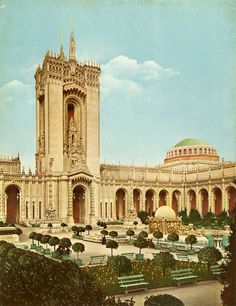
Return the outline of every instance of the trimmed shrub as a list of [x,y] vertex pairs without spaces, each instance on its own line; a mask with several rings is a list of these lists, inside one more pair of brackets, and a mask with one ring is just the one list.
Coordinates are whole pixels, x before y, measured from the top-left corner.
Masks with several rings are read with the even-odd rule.
[[182,301],[175,297],[171,295],[167,294],[162,294],[164,295],[155,295],[157,296],[151,295],[150,297],[146,297],[144,302],[144,306],[184,306],[184,304]]

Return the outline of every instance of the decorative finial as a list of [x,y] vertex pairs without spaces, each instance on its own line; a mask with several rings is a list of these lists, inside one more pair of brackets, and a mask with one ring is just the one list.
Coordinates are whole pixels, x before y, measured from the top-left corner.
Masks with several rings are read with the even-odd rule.
[[74,35],[74,31],[73,20],[71,16],[71,27],[70,38],[69,53],[69,60],[71,61],[75,61],[75,46]]
[[60,35],[61,33],[61,41],[60,54],[63,54],[64,53],[63,49],[64,39],[64,31],[62,27],[61,31]]

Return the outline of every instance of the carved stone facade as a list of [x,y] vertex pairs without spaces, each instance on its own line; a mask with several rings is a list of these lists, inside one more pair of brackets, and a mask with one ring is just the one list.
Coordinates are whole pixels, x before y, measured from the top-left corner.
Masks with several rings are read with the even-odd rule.
[[221,163],[214,148],[204,143],[193,141],[182,142],[167,152],[165,163],[154,167],[142,167],[100,164],[100,80],[100,68],[98,64],[91,62],[83,62],[76,61],[74,36],[71,32],[69,55],[68,61],[62,47],[58,55],[47,52],[42,65],[38,67],[35,74],[36,86],[36,168],[35,173],[29,172],[25,173],[21,166],[19,156],[15,158],[0,158],[0,220],[6,220],[10,223],[16,223],[21,222],[30,223],[54,221],[62,221],[69,224],[80,223],[94,223],[98,220],[121,220],[128,216],[130,211],[146,210],[151,215],[159,206],[167,205],[173,208],[176,212],[186,207],[189,212],[193,208],[197,208],[203,214],[210,210],[219,214],[223,209],[230,210],[236,205],[236,190],[232,180],[236,177],[236,163]]

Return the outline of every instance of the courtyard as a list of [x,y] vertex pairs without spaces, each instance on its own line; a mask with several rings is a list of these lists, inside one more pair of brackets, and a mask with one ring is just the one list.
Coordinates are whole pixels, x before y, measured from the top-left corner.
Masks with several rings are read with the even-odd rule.
[[[194,284],[184,284],[180,287],[174,286],[150,289],[146,292],[144,290],[132,291],[127,294],[129,295],[120,294],[116,295],[123,300],[129,299],[133,297],[135,302],[135,306],[139,306],[143,305],[145,298],[157,294],[170,294],[182,300],[186,306],[196,306],[200,305],[205,306],[218,306],[222,305],[220,296],[221,286],[217,280],[210,280],[206,281],[201,281]],[[78,242],[84,243],[85,251],[79,255],[84,265],[88,265],[90,257],[93,256],[103,255],[110,256],[110,249],[100,243],[83,240]],[[31,241],[28,236],[33,231],[43,232],[40,228],[30,227],[21,227],[23,232],[20,236],[20,243],[30,245]],[[123,244],[122,242],[117,249],[113,250],[113,255],[120,255],[123,253],[138,253],[138,249],[133,245]],[[73,237],[73,231],[64,231],[49,235],[55,236],[54,235],[61,239],[65,237],[70,239],[72,244],[73,244],[79,240]],[[153,253],[159,253],[160,251],[153,248],[145,248],[141,250],[145,259],[153,259]],[[127,229],[125,229],[121,226],[113,225],[108,225],[107,229],[109,232],[113,230],[119,232],[119,234],[124,234]],[[90,236],[98,236],[101,230],[97,228],[91,232]],[[189,255],[190,261],[198,262],[197,255]],[[75,258],[76,254],[72,251],[71,257]],[[85,239],[88,237],[87,233],[83,233]],[[176,253],[173,253],[176,260],[177,258]],[[136,234],[141,230],[135,230]]]

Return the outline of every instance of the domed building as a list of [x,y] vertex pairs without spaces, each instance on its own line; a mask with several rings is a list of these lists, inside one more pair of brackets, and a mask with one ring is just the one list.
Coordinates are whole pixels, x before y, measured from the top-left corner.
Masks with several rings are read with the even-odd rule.
[[9,223],[22,223],[26,224],[55,222],[71,224],[94,224],[99,220],[109,221],[124,220],[134,208],[136,213],[143,210],[147,211],[150,217],[157,210],[156,214],[164,217],[177,215],[180,210],[186,208],[189,213],[191,209],[198,209],[201,215],[205,215],[209,210],[219,215],[223,210],[230,211],[236,206],[236,189],[233,181],[236,176],[236,162],[221,162],[215,148],[202,140],[190,138],[182,140],[168,151],[163,164],[152,167],[114,164],[101,164],[99,155],[100,149],[100,76],[101,70],[99,64],[92,62],[80,62],[76,58],[74,34],[72,31],[70,39],[68,60],[62,48],[58,54],[48,51],[45,55],[41,66],[39,65],[35,73],[36,107],[36,138],[35,170],[26,172],[22,168],[19,156],[15,157],[0,157],[0,219]]
[[178,165],[199,163],[197,164],[219,164],[219,157],[215,148],[212,146],[201,140],[192,138],[187,138],[177,143],[177,144],[167,152],[166,157],[164,161],[165,164]]

